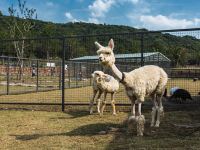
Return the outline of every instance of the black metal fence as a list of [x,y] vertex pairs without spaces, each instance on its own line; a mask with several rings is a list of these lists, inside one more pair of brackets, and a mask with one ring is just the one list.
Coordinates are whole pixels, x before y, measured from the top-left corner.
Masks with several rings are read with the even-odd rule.
[[[93,42],[97,41],[103,45],[106,46],[111,38],[114,40],[115,46],[114,51],[116,58],[116,63],[120,70],[127,72],[144,65],[152,64],[160,66],[164,68],[168,74],[170,79],[167,86],[168,90],[173,87],[179,87],[188,90],[194,98],[198,100],[198,96],[200,91],[200,29],[185,29],[183,30],[170,30],[143,32],[127,33],[112,33],[97,35],[73,36],[58,38],[43,38],[29,39],[7,40],[0,41],[0,103],[7,104],[15,103],[44,104],[63,104],[61,109],[64,109],[64,104],[88,104],[92,93],[92,86],[91,73],[96,70],[102,70],[101,66],[98,63],[98,58],[96,55],[96,48]],[[129,104],[129,102],[121,85],[116,97],[117,104]]]

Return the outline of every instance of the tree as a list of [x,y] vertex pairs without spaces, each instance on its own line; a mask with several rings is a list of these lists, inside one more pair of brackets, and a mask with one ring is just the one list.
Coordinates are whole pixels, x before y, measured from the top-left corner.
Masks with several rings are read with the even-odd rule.
[[3,14],[1,10],[0,11],[0,16],[3,16]]
[[24,1],[18,0],[18,6],[16,10],[13,6],[12,4],[8,9],[8,10],[10,17],[7,22],[10,33],[10,37],[13,39],[21,39],[19,40],[13,40],[14,50],[15,48],[17,59],[18,57],[18,67],[19,65],[18,78],[19,80],[23,80],[23,69],[24,63],[23,65],[24,52],[25,48],[29,45],[26,44],[26,39],[29,35],[31,30],[32,30],[35,25],[35,23],[33,19],[37,19],[37,16],[36,9],[26,7],[26,1]]
[[170,51],[172,60],[174,61],[173,64],[173,65],[177,67],[180,66],[185,66],[188,60],[188,56],[187,49],[183,47],[178,47],[174,46],[172,47],[171,45],[170,49],[171,49]]

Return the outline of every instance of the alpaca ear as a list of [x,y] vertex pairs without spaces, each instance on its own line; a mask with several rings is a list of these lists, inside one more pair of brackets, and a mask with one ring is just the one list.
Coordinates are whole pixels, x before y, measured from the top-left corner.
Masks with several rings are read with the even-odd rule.
[[114,43],[113,39],[110,39],[109,44],[108,42],[108,47],[110,47],[113,51],[114,47]]
[[102,47],[96,40],[95,44],[97,48],[101,48]]
[[94,73],[93,74],[92,72],[91,77],[94,78]]

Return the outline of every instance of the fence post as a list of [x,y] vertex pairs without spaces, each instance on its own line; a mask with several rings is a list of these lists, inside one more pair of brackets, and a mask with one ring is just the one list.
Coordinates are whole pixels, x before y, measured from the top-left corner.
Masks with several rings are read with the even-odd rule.
[[59,78],[59,90],[61,90],[61,86],[62,78],[62,62],[61,60],[60,65]]
[[90,87],[92,84],[92,80],[91,73],[93,73],[92,70],[92,65],[94,64],[90,64],[87,62],[88,63],[87,66],[89,65],[90,66],[89,73],[88,75],[87,73],[87,79],[89,76],[90,80]]
[[39,82],[39,65],[38,58],[36,63],[37,67],[36,78],[36,92],[38,92]]
[[9,90],[10,76],[10,58],[8,56],[7,62],[8,60],[7,65],[7,93],[5,94],[9,95]]
[[65,107],[65,38],[62,38],[62,49],[63,53],[62,58],[62,111],[64,111]]
[[141,66],[144,66],[144,33],[141,33]]
[[71,62],[70,64],[69,62],[67,70],[68,72],[68,88],[70,88],[71,87],[70,82],[71,82],[70,73],[71,69],[70,71],[71,66]]
[[75,78],[76,82],[75,80],[76,86],[77,87],[78,82],[77,84],[78,77],[77,73],[78,75],[78,73],[76,65],[77,67],[77,63],[74,63],[74,68]]
[[[82,71],[82,64],[80,62],[79,67],[79,77],[80,83],[82,80],[82,74],[83,76]],[[81,86],[82,86],[82,85],[81,84]]]

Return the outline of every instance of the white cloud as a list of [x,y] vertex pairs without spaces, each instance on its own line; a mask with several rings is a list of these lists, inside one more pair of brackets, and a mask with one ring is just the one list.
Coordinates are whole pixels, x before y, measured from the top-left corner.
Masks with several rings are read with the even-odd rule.
[[[153,15],[152,14],[156,12],[153,8],[152,4],[145,0],[138,0],[137,5],[133,5],[133,10],[127,14],[127,18],[129,18],[129,20],[134,27],[146,28],[150,30],[170,29],[182,28],[187,28],[196,27],[200,26],[200,18],[186,19],[187,14],[186,14],[183,12],[173,12],[169,14],[165,15],[161,14]],[[133,0],[126,0],[129,1],[135,1]]]
[[78,20],[72,16],[73,15],[69,12],[65,12],[65,17],[69,20],[67,21],[75,22],[79,22],[79,20]]
[[67,18],[67,19],[72,20],[73,18],[73,17],[70,12],[66,12],[65,15]]
[[137,24],[134,24],[140,20],[140,16],[147,14],[150,14],[151,12],[151,8],[150,4],[143,0],[139,0],[141,1],[138,1],[137,5],[133,5],[133,9],[128,13],[127,13],[126,17],[130,19],[128,20],[135,25]]
[[103,17],[105,16],[105,12],[106,14],[114,3],[115,4],[116,1],[112,0],[95,0],[92,5],[89,5],[88,7],[91,12],[91,16],[95,18],[99,17]]
[[137,3],[144,1],[142,0],[95,0],[92,4],[88,6],[89,11],[90,13],[90,17],[88,18],[88,22],[95,23],[97,24],[102,23],[102,22],[105,18],[106,15],[110,15],[108,13],[112,7],[118,4],[130,3],[134,5],[139,4]]
[[200,24],[200,18],[195,18],[194,20],[194,24],[195,26],[199,26]]
[[151,15],[143,15],[141,16],[140,17],[140,21],[143,25],[143,27],[150,29],[169,29],[182,28],[186,28],[196,25],[200,24],[200,19],[189,20],[185,19],[180,19],[172,18],[162,15],[153,16]]
[[93,23],[98,24],[101,22],[96,18],[89,18],[87,22],[89,23]]
[[117,3],[123,4],[128,2],[134,4],[134,5],[138,4],[141,0],[114,0],[118,2]]

